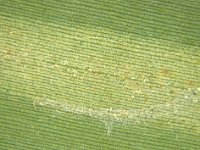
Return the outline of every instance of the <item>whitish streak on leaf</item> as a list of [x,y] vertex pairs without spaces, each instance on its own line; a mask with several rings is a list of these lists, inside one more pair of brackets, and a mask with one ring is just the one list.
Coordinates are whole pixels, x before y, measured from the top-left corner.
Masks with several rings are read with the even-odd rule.
[[38,99],[34,101],[34,107],[37,106],[43,106],[53,108],[60,111],[65,112],[71,113],[79,115],[84,115],[92,117],[97,119],[105,124],[107,135],[110,135],[112,131],[113,125],[117,123],[124,123],[122,124],[132,123],[137,124],[149,121],[149,120],[163,118],[173,118],[177,119],[182,117],[181,116],[187,115],[186,108],[187,107],[191,105],[199,105],[200,99],[200,91],[198,87],[197,89],[183,90],[178,97],[170,102],[169,102],[161,104],[153,105],[149,107],[145,107],[141,109],[115,109],[111,108],[107,109],[103,108],[96,109],[83,106],[71,105],[66,102],[62,101],[47,99]]

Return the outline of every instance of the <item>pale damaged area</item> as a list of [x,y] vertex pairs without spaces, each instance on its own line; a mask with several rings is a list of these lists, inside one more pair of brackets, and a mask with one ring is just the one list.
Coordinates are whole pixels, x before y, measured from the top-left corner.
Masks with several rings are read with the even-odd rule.
[[[139,124],[164,118],[178,120],[184,120],[185,122],[181,124],[191,126],[194,124],[198,125],[200,116],[199,112],[200,108],[199,104],[200,82],[200,55],[199,47],[184,45],[160,39],[141,37],[128,33],[116,33],[111,30],[103,28],[90,28],[78,26],[72,27],[49,23],[38,22],[33,25],[29,22],[23,22],[16,20],[2,18],[2,27],[0,41],[9,36],[11,41],[1,42],[0,46],[1,72],[2,81],[6,81],[1,84],[11,91],[15,91],[18,95],[31,95],[31,99],[35,99],[33,103],[34,107],[48,107],[63,112],[87,116],[98,120],[104,123],[109,136],[112,132],[113,128],[116,124]],[[199,127],[197,132],[199,133]]]
[[200,88],[195,88],[197,89],[191,89],[183,90],[177,98],[169,102],[164,103],[150,106],[151,107],[145,107],[141,109],[114,109],[111,107],[106,109],[104,108],[91,108],[83,106],[73,105],[66,102],[68,101],[63,101],[44,98],[38,99],[33,102],[34,107],[40,106],[47,107],[66,113],[72,113],[78,115],[83,115],[91,117],[97,119],[105,124],[107,134],[110,135],[112,132],[113,126],[116,124],[138,124],[147,122],[151,120],[162,119],[160,118],[170,119],[168,120],[174,119],[187,120],[196,124],[197,124],[197,128],[199,129],[198,124],[200,124],[199,120],[192,119],[188,116],[188,112],[190,116],[191,115],[189,111],[188,110],[190,107],[195,105],[197,110],[199,108],[200,100]]

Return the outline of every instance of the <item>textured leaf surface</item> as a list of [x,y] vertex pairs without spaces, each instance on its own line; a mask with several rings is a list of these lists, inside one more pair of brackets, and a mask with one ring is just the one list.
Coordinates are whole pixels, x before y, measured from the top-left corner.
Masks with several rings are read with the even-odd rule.
[[46,1],[0,0],[0,115],[0,149],[200,149],[200,35],[199,1],[144,0],[140,1],[95,1],[91,0],[59,1],[48,0]]

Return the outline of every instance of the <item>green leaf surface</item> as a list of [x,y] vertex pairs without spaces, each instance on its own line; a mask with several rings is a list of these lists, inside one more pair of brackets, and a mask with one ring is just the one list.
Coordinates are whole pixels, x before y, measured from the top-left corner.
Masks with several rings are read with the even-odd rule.
[[200,25],[200,1],[170,0],[129,0],[125,1],[103,0],[98,1],[92,0],[76,0],[72,1],[62,0],[37,0],[33,1],[17,0],[0,0],[0,137],[0,149],[72,149],[76,150],[89,149],[193,149],[200,149]]

